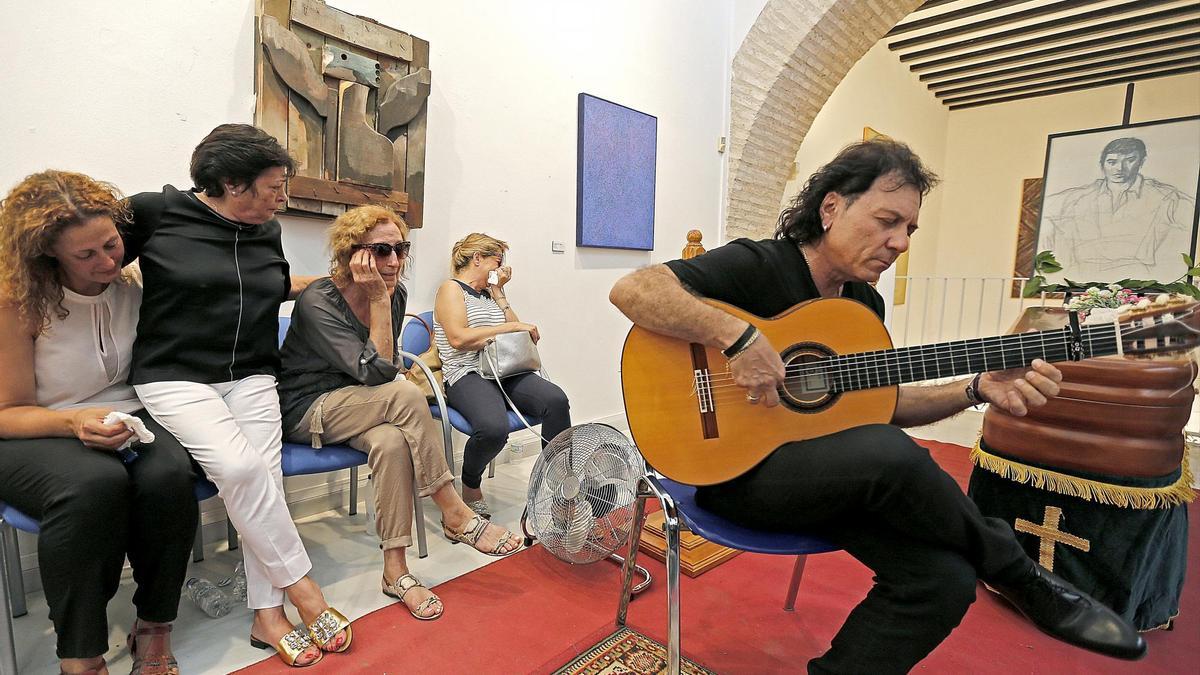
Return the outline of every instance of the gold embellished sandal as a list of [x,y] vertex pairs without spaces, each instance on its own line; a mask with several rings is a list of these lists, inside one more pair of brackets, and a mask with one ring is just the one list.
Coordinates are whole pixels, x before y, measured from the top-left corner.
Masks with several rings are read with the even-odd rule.
[[[396,579],[394,583],[389,583],[385,576],[382,580],[382,591],[384,595],[394,598],[404,604],[404,596],[411,590],[418,587],[427,588],[414,575],[407,573]],[[419,604],[414,610],[405,603],[405,607],[415,619],[428,621],[437,619],[444,613],[444,606],[440,598],[435,594]],[[431,615],[422,614],[436,603],[438,611]]]
[[[353,633],[349,620],[336,609],[329,607],[307,625],[309,636],[322,651],[340,653],[347,651],[352,643]],[[330,642],[343,630],[345,631],[345,640],[339,648],[327,648]]]
[[305,667],[313,665],[321,661],[325,654],[319,650],[317,657],[310,662],[297,664],[297,660],[313,643],[309,636],[296,629],[282,636],[276,645],[272,645],[255,637],[251,633],[250,640],[250,645],[259,649],[266,649],[273,648],[284,663],[292,667]]
[[482,537],[489,523],[488,520],[479,515],[475,515],[468,521],[467,526],[462,533],[452,531],[442,520],[443,534],[454,544],[461,542],[467,543],[477,550],[488,555],[496,557],[505,557],[521,551],[523,547],[519,545],[511,550],[507,551],[505,549],[509,542],[518,537],[511,531],[506,529],[503,535],[491,551],[480,549],[477,544]]

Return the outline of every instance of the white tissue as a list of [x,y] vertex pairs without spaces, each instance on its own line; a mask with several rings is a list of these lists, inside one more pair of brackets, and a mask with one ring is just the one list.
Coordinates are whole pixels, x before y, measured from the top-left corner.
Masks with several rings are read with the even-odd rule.
[[124,423],[127,428],[135,434],[116,450],[122,450],[131,446],[136,441],[146,444],[154,442],[155,436],[146,426],[142,420],[136,416],[121,412],[113,411],[108,414],[102,421],[104,425],[111,425],[119,423]]

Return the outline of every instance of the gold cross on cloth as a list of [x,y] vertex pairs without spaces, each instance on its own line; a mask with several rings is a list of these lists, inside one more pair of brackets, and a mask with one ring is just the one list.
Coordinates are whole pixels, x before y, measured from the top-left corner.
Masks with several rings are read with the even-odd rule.
[[1059,525],[1064,513],[1060,508],[1046,505],[1043,523],[1039,525],[1030,521],[1019,518],[1015,520],[1014,530],[1032,534],[1040,538],[1039,553],[1039,564],[1049,571],[1053,571],[1054,565],[1055,543],[1062,543],[1076,548],[1087,553],[1090,549],[1090,541],[1060,530]]

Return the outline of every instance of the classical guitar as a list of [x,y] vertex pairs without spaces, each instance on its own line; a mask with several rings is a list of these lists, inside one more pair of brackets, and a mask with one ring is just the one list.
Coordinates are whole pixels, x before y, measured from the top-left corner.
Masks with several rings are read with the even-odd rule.
[[898,384],[1027,366],[1036,358],[1054,362],[1118,354],[1141,355],[1192,349],[1200,342],[1200,312],[1195,301],[1176,296],[1145,308],[1131,310],[1114,322],[893,349],[885,327],[867,306],[845,298],[810,300],[768,320],[719,302],[705,301],[755,325],[779,352],[786,369],[785,382],[778,388],[781,404],[773,408],[747,403],[745,389],[736,385],[719,350],[665,336],[634,325],[626,340],[622,355],[621,376],[625,407],[633,438],[649,465],[672,479],[697,486],[727,481],[751,469],[781,444],[818,437],[865,424],[890,422],[896,408]]

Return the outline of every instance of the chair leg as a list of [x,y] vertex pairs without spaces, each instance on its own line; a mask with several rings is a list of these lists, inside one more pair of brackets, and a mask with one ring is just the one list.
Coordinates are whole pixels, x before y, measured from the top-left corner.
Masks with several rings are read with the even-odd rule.
[[204,552],[203,547],[204,543],[203,534],[203,526],[201,522],[198,521],[193,542],[193,550],[192,561],[197,563],[204,560]]
[[423,509],[423,499],[417,494],[417,486],[414,480],[413,500],[414,498],[414,514],[418,554],[418,558],[424,558],[428,556],[426,530]]
[[633,574],[636,564],[640,541],[645,519],[645,504],[647,496],[640,494],[636,500],[632,526],[629,538],[629,551],[622,566],[622,587],[616,622],[617,628],[626,626],[628,607],[632,597],[631,587]]
[[798,591],[798,588],[802,578],[807,558],[807,555],[798,555],[794,567],[789,585],[784,607],[784,611],[793,611]]
[[239,549],[239,538],[238,533],[231,520],[226,518],[227,529],[228,548],[230,551]]
[[668,626],[668,640],[667,671],[669,675],[679,675],[681,670],[680,605],[680,525],[678,517],[675,513],[667,513],[664,522],[667,544],[666,558],[667,566]]
[[350,467],[349,509],[348,514],[352,516],[357,515],[359,477],[359,466]]
[[[10,579],[10,570],[9,559],[15,556],[10,547],[8,533],[15,533],[15,529],[0,520],[0,580],[0,675],[17,675],[16,649],[11,616],[9,611],[10,595],[9,583]],[[17,563],[17,575],[21,574]]]
[[6,591],[9,595],[8,602],[11,606],[11,617],[19,617],[25,615],[27,610],[24,584],[20,561],[20,553],[16,529],[6,523],[0,523],[0,547],[3,551],[5,573],[7,577],[5,584]]

